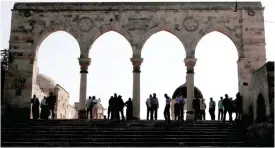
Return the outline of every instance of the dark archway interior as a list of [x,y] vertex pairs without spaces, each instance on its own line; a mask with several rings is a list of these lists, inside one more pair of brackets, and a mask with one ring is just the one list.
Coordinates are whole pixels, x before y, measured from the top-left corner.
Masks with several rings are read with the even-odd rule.
[[265,100],[262,94],[260,93],[257,98],[257,122],[263,122],[265,120],[266,116],[266,111]]
[[[187,98],[187,83],[184,84],[180,86],[175,90],[173,94],[172,99],[175,99],[177,95],[178,96],[180,94],[184,97],[182,98]],[[200,90],[196,87],[194,87],[194,97],[199,96],[199,98],[203,98],[203,96]]]

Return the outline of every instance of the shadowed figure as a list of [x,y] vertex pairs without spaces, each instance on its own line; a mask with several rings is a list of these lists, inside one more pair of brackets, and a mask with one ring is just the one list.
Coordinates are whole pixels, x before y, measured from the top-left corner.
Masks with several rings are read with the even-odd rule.
[[225,97],[222,103],[224,107],[224,109],[223,122],[225,122],[226,116],[227,111],[229,114],[229,120],[232,121],[232,112],[233,104],[231,100],[229,99],[227,94],[225,94]]
[[178,95],[175,100],[174,107],[174,112],[175,120],[180,120],[180,106],[179,108],[180,105],[178,100],[179,100],[180,95]]
[[[147,114],[147,119],[148,121],[150,116],[151,118],[150,114],[152,114],[152,110],[151,101],[152,95],[150,94],[148,99],[146,100]],[[152,121],[152,118],[151,119]]]
[[192,101],[192,104],[195,114],[194,116],[195,120],[199,120],[200,112],[200,101],[199,96],[195,96],[197,97]]
[[92,98],[90,95],[86,102],[86,108],[87,108],[86,112],[86,116],[87,120],[90,114],[90,119],[92,119],[92,109],[93,107]]
[[124,113],[124,108],[125,104],[124,106],[124,100],[123,102],[122,96],[119,95],[117,99],[118,110],[118,114],[120,113],[120,117],[119,115],[118,116],[118,120],[120,120],[120,118],[121,115],[121,119],[124,120],[125,120]]
[[128,100],[128,101],[125,102],[125,106],[127,107],[126,112],[126,120],[132,120],[133,114],[133,103],[130,97]]
[[171,122],[170,121],[170,105],[171,99],[166,93],[164,96],[166,100],[166,105],[165,106],[164,113],[165,121]]
[[54,113],[55,109],[56,99],[56,96],[53,95],[53,92],[50,92],[48,98],[47,99],[47,103],[49,107],[49,111],[50,109],[52,119],[56,118],[55,117],[55,111]]
[[223,101],[223,97],[220,97],[220,99],[218,103],[218,120],[223,120],[223,117],[224,107],[222,103]]
[[49,110],[50,112],[49,107],[47,102],[47,98],[45,96],[42,100],[40,106],[41,104],[41,111],[40,118],[46,120],[48,120],[49,116]]
[[201,98],[200,101],[200,120],[205,120],[205,114],[206,104],[203,98]]
[[113,97],[113,103],[112,101],[113,105],[113,116],[114,114],[113,119],[114,120],[119,120],[120,116],[119,118],[119,103],[117,94],[115,93]]
[[35,96],[37,95],[33,95],[33,98],[31,100],[32,107],[32,111],[33,119],[37,120],[39,117],[39,110],[40,104],[39,99]]
[[243,105],[242,100],[242,96],[241,96],[239,91],[236,95],[235,103],[236,107],[235,105],[236,109],[236,119],[234,120],[241,120],[242,114],[242,107]]
[[[157,120],[157,114],[159,106],[158,99],[155,93],[154,93],[152,98],[151,99],[151,104],[152,110],[151,115],[151,119],[153,119]],[[153,117],[154,114],[154,119]]]
[[215,100],[214,102],[212,97],[210,98],[209,107],[209,111],[211,118],[211,120],[215,120],[215,111],[216,105]]
[[114,98],[112,95],[109,100],[108,113],[108,119],[114,119]]

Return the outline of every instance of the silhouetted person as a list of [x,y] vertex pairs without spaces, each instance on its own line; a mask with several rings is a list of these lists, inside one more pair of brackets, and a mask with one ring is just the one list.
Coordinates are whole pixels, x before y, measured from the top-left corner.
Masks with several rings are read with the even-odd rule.
[[239,91],[236,95],[235,103],[236,107],[235,105],[236,109],[236,120],[241,120],[242,114],[242,104],[243,106],[242,101],[242,95],[241,97],[240,93]]
[[95,107],[97,103],[96,97],[94,96],[92,96],[92,99],[90,105],[91,103],[90,107],[91,105],[90,114],[90,119],[93,119],[94,117],[93,110]]
[[224,111],[223,122],[225,122],[226,116],[227,111],[229,114],[229,120],[232,121],[232,109],[233,105],[231,100],[229,99],[227,94],[225,94],[225,98],[224,98],[222,103],[224,107]]
[[157,120],[157,114],[159,105],[158,100],[158,98],[157,98],[155,93],[154,93],[152,98],[151,99],[151,106],[152,108],[151,119],[153,119],[153,113],[154,115],[154,119]]
[[196,120],[198,120],[200,115],[200,100],[198,96],[195,97],[197,98],[193,99],[192,104],[195,114],[194,113],[195,119]]
[[166,93],[164,96],[166,100],[166,105],[165,106],[164,113],[165,121],[170,122],[170,105],[171,99]]
[[215,109],[216,105],[215,100],[214,102],[212,97],[210,98],[209,107],[209,111],[211,118],[211,120],[215,120]]
[[114,119],[114,98],[112,95],[109,100],[108,113],[108,119]]
[[32,107],[32,111],[33,119],[37,120],[39,117],[39,110],[40,104],[39,99],[35,96],[37,95],[33,95],[33,98],[31,100]]
[[130,97],[128,100],[128,101],[125,102],[125,106],[127,107],[126,112],[126,120],[132,120],[133,114],[133,103]]
[[120,107],[117,94],[115,93],[113,97],[114,101],[113,100],[114,105],[113,106],[114,116],[114,120],[119,120],[120,116],[119,118],[119,105]]
[[179,122],[180,118],[180,95],[178,95],[175,100],[174,107],[174,112],[175,120],[178,120]]
[[[146,100],[147,114],[147,120],[149,120],[149,117],[151,113],[152,115],[152,110],[151,101],[152,95],[150,94],[148,99]],[[152,118],[151,119],[152,121]]]
[[[118,113],[120,113],[122,121],[123,120],[125,120],[124,113],[124,108],[125,104],[124,106],[124,100],[123,102],[122,96],[119,95],[118,98],[117,102],[118,100]],[[120,118],[118,115],[118,120],[120,120]]]
[[53,120],[55,117],[55,111],[54,113],[55,109],[56,99],[57,101],[55,94],[54,96],[52,92],[48,93],[50,94],[47,99],[47,103],[49,107],[50,112],[51,110],[51,116]]
[[183,116],[184,118],[184,102],[185,104],[184,99],[181,94],[178,99],[179,105],[179,116],[180,120],[184,120]]
[[200,120],[205,120],[205,114],[206,104],[203,98],[201,99],[200,100]]
[[92,98],[90,95],[89,97],[86,101],[86,112],[87,120],[89,115],[90,115],[90,119],[92,119],[92,111],[93,107]]
[[223,116],[224,108],[222,103],[223,101],[223,97],[220,97],[220,99],[218,103],[218,120],[223,120]]
[[49,107],[47,101],[47,99],[48,98],[44,97],[41,102],[40,107],[41,105],[41,111],[40,118],[46,120],[48,120],[49,116]]

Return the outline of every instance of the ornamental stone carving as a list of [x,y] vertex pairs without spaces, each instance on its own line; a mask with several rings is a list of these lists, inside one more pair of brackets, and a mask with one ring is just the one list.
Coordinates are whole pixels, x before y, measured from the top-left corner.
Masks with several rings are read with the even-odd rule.
[[198,21],[196,20],[192,17],[189,17],[185,18],[182,24],[182,26],[185,30],[189,32],[193,32],[196,31],[199,25]]
[[193,58],[186,58],[184,61],[185,65],[187,68],[187,73],[194,73],[194,69],[197,59]]
[[140,67],[143,61],[143,58],[131,58],[131,61],[133,65],[133,72],[136,73],[140,73],[141,71],[140,72]]
[[93,25],[93,22],[91,18],[87,17],[85,17],[81,18],[78,22],[78,26],[81,31],[86,32],[90,31]]

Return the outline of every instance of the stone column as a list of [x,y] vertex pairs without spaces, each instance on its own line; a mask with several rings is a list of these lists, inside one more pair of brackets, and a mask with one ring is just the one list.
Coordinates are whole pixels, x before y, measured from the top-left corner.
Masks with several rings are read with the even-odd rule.
[[89,58],[79,58],[79,63],[81,68],[80,75],[80,87],[79,102],[78,117],[79,119],[83,119],[87,118],[86,113],[86,106],[85,108],[86,102],[86,98],[87,86],[87,82],[88,66],[90,65],[91,59]]
[[196,59],[194,58],[186,58],[184,61],[187,68],[187,105],[186,120],[193,120],[194,118],[194,113],[193,109],[192,104],[194,97],[194,67],[196,63]]
[[136,119],[140,119],[140,71],[141,73],[140,69],[140,66],[143,61],[143,58],[131,58],[131,61],[133,65],[133,118]]

